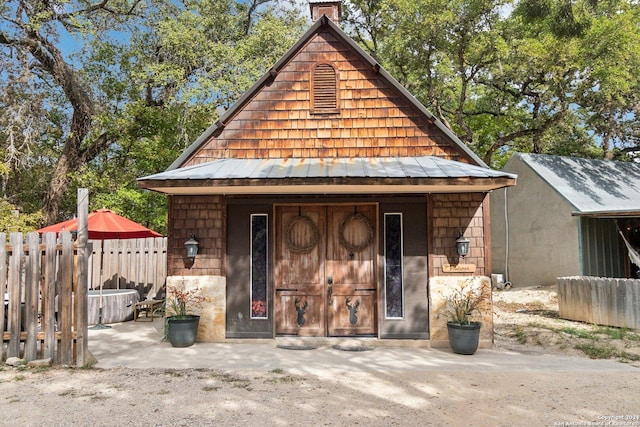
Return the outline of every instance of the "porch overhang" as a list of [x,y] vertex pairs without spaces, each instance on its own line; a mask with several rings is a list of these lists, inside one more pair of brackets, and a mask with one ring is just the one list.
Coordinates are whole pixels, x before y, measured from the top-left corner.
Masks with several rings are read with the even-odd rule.
[[503,187],[515,185],[517,176],[509,173],[497,171],[484,167],[429,156],[405,158],[306,159],[221,159],[207,163],[171,170],[139,179],[138,184],[142,188],[168,194],[183,195],[233,194],[381,194],[486,192]]
[[607,218],[611,219],[622,218],[629,218],[640,217],[640,209],[636,208],[631,210],[616,210],[616,209],[596,211],[575,211],[570,214],[573,216],[585,217],[596,218]]

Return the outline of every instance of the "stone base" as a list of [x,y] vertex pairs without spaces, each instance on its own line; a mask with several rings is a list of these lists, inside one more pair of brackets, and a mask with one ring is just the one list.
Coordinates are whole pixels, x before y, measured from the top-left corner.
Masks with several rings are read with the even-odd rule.
[[205,297],[206,301],[202,303],[201,309],[194,309],[192,314],[201,315],[200,319],[196,341],[199,342],[221,342],[225,340],[226,332],[226,318],[225,314],[226,306],[226,278],[221,276],[167,276],[167,296],[172,287],[184,285],[186,290],[198,288],[200,292],[199,294]]
[[[485,288],[485,291],[491,292],[491,281],[489,277],[483,276],[436,276],[429,279],[430,311],[430,345],[434,348],[445,348],[449,347],[447,324],[448,318],[445,312],[445,306],[446,302],[445,298],[452,289],[459,286],[466,281],[470,280],[474,280],[474,286],[481,286]],[[490,299],[482,304],[480,308],[480,313],[476,313],[471,320],[482,322],[479,348],[491,348],[493,344],[493,320],[492,301]]]

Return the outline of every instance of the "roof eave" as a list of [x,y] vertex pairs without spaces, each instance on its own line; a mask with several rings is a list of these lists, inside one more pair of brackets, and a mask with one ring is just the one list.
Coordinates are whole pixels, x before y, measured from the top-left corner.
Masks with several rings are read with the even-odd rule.
[[640,217],[640,209],[635,210],[631,209],[627,209],[625,210],[612,210],[590,211],[574,211],[570,214],[573,216],[585,217],[596,218],[619,218]]
[[496,189],[516,185],[516,179],[511,177],[485,178],[458,177],[456,178],[422,178],[418,179],[372,178],[364,179],[342,178],[326,178],[310,180],[306,178],[268,179],[233,179],[219,180],[207,179],[197,180],[193,179],[171,180],[140,180],[138,185],[142,188],[167,194],[321,194],[376,194],[411,193],[444,193],[467,192],[488,192]]

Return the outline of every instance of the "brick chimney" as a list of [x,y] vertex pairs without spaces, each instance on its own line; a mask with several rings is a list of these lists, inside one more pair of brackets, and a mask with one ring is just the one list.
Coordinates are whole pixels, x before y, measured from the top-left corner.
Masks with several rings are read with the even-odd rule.
[[335,23],[339,23],[341,13],[342,1],[340,0],[336,1],[324,0],[309,0],[310,7],[311,11],[312,21],[314,22],[321,18],[324,14]]

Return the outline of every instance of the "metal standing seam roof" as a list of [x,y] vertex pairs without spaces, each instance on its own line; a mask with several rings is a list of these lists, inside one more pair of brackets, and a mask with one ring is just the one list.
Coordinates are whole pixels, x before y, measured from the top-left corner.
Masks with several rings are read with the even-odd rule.
[[171,170],[140,178],[139,181],[207,180],[255,179],[320,178],[415,178],[419,179],[434,178],[516,178],[515,174],[499,171],[455,161],[429,156],[421,157],[367,158],[286,158],[264,159],[246,159],[226,158],[191,166]]
[[569,202],[575,208],[574,215],[614,215],[618,213],[640,213],[640,163],[612,161],[537,154],[526,154],[518,153],[514,157],[520,159],[531,168],[545,181]]

